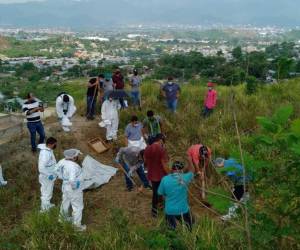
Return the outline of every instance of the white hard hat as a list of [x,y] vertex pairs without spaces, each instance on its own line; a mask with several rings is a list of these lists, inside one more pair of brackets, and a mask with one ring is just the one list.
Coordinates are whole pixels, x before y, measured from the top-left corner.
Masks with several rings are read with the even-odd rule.
[[80,150],[76,149],[69,149],[64,151],[64,155],[65,159],[73,159],[79,155],[82,154]]

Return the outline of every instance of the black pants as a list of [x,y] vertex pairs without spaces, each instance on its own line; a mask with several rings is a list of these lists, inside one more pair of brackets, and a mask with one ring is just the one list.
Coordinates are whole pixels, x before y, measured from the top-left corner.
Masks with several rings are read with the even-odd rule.
[[162,198],[159,194],[158,196],[158,190],[160,183],[160,181],[151,181],[153,194],[152,197],[152,211],[151,211],[153,216],[157,216],[158,212],[158,205],[161,201],[162,203]]
[[177,221],[178,221],[183,224],[184,223],[190,231],[192,228],[193,220],[192,216],[190,212],[187,212],[187,213],[179,215],[167,215],[166,213],[166,220],[167,224],[170,229],[175,230],[176,226],[177,226]]
[[244,186],[242,185],[235,185],[234,188],[233,193],[234,197],[233,198],[239,201],[243,196],[244,194]]

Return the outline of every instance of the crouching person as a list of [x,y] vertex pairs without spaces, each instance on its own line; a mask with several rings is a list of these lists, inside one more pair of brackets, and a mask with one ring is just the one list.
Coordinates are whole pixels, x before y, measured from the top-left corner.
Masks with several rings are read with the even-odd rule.
[[116,157],[115,162],[119,164],[124,170],[124,175],[126,183],[127,189],[128,191],[132,191],[133,187],[132,175],[134,171],[136,171],[142,183],[145,188],[151,188],[148,180],[145,174],[144,169],[144,164],[143,155],[144,151],[137,147],[121,147]]
[[194,177],[194,170],[191,164],[189,171],[186,173],[183,172],[184,168],[184,163],[177,161],[175,161],[172,166],[172,172],[163,178],[158,189],[158,194],[164,196],[165,200],[165,208],[164,208],[166,220],[168,227],[173,230],[177,227],[177,221],[185,224],[190,231],[192,228],[193,220],[190,209],[188,201],[188,187]]
[[216,167],[218,168],[222,168],[222,172],[230,179],[233,184],[233,192],[232,190],[233,197],[237,202],[234,203],[229,209],[227,214],[221,217],[222,220],[226,221],[235,218],[237,215],[237,211],[239,207],[239,202],[244,203],[249,199],[249,195],[246,191],[244,185],[245,182],[247,185],[250,179],[249,176],[245,176],[245,181],[244,178],[243,174],[244,170],[244,167],[237,162],[234,158],[230,158],[226,160],[222,158],[217,158],[214,162]]
[[58,95],[56,101],[56,110],[58,117],[59,121],[60,120],[62,127],[65,132],[69,132],[72,125],[72,123],[70,120],[75,113],[76,112],[76,108],[75,106],[73,97],[65,93],[62,93]]
[[[73,221],[72,222],[78,230],[82,231],[86,230],[86,226],[81,224],[82,216],[82,212],[84,207],[83,200],[83,176],[81,167],[77,164],[80,151],[76,149],[69,149],[64,151],[64,156],[65,158],[58,163],[60,169],[59,172],[63,181],[62,188],[63,197],[62,195],[61,214],[65,219]],[[69,213],[70,206],[72,209],[72,218],[68,217]]]

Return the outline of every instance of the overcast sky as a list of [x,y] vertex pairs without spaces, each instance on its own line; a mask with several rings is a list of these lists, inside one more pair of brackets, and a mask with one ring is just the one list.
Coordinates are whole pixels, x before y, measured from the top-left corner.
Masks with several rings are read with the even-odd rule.
[[3,3],[1,4],[6,3],[4,4],[9,3],[18,3],[31,2],[36,1],[34,2],[40,1],[44,1],[42,0],[0,0],[0,4]]
[[[105,26],[127,24],[151,24],[156,23],[161,24],[199,24],[203,25],[216,24],[234,25],[247,24],[262,26],[270,25],[290,27],[300,26],[300,17],[299,13],[300,5],[300,0],[0,0],[0,25],[11,26],[48,26],[86,27]],[[15,4],[17,3],[28,3],[26,4]]]

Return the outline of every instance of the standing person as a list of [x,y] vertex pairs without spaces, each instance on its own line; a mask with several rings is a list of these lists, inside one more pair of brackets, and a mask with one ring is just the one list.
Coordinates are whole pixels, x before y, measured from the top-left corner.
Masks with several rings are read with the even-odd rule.
[[56,111],[59,119],[61,123],[62,127],[65,132],[69,132],[72,125],[71,121],[70,120],[75,113],[76,111],[76,109],[73,97],[65,93],[60,93],[62,94],[59,94],[56,100]]
[[86,116],[88,120],[93,120],[95,115],[95,110],[96,102],[98,94],[99,83],[97,80],[97,78],[91,78],[88,83],[87,88],[87,109]]
[[216,106],[217,100],[217,91],[213,89],[214,85],[212,82],[208,82],[207,86],[208,88],[204,102],[204,104],[203,117],[207,117],[211,115],[212,114],[213,110]]
[[130,146],[134,146],[143,149],[147,148],[145,147],[147,146],[143,137],[143,131],[142,133],[143,127],[143,125],[138,121],[138,117],[134,115],[131,119],[131,123],[128,124],[125,130],[126,145]]
[[57,163],[53,151],[56,147],[57,143],[56,139],[52,137],[49,137],[46,142],[46,144],[39,144],[38,147],[40,150],[38,165],[39,173],[39,182],[41,186],[40,191],[41,189],[41,211],[43,212],[48,210],[55,205],[50,202],[52,198],[54,183],[57,177],[56,170],[56,165]]
[[133,184],[131,177],[133,172],[136,171],[145,188],[149,188],[150,186],[144,171],[144,162],[143,157],[144,151],[139,148],[135,147],[122,147],[118,152],[117,156],[116,157],[115,162],[121,165],[121,166],[127,174],[124,173],[127,189],[128,191],[132,191],[134,182]]
[[153,114],[155,113],[151,110],[147,111],[147,117],[144,119],[143,124],[143,132],[144,136],[147,140],[147,142],[150,146],[152,144],[154,140],[157,135],[162,133],[162,124],[160,116],[156,115]]
[[163,85],[162,89],[162,93],[163,95],[166,99],[168,109],[172,112],[175,113],[177,108],[178,100],[180,92],[180,86],[177,84],[173,82],[173,77],[168,77],[168,82]]
[[133,106],[141,108],[140,95],[140,91],[141,79],[138,75],[138,71],[135,69],[133,73],[134,73],[130,81],[131,89],[131,95],[133,102]]
[[[113,82],[114,86],[114,89],[121,92],[124,91],[125,85],[124,78],[119,69],[117,69],[114,73],[112,77]],[[121,106],[121,108],[125,108],[126,106],[123,98],[121,98],[119,99]]]
[[231,181],[233,184],[233,197],[237,202],[234,203],[232,207],[230,207],[227,214],[221,217],[222,220],[229,220],[235,217],[236,217],[236,211],[239,207],[238,202],[246,202],[249,198],[249,194],[244,192],[248,190],[247,189],[244,185],[244,179],[247,185],[250,179],[249,176],[245,176],[245,180],[243,175],[244,169],[244,167],[240,164],[234,158],[230,158],[226,160],[222,158],[217,158],[214,162],[217,168],[223,168],[224,171],[222,171]]
[[82,231],[86,230],[86,225],[81,225],[82,217],[82,212],[84,207],[83,198],[83,176],[81,167],[78,164],[78,158],[81,153],[78,149],[69,149],[64,151],[64,156],[65,158],[58,163],[60,170],[61,177],[63,181],[62,188],[63,195],[62,198],[61,211],[60,209],[61,214],[64,218],[69,219],[68,214],[69,216],[69,208],[72,207],[72,216],[71,220],[78,230]]
[[192,228],[192,218],[190,208],[188,201],[188,185],[192,182],[194,175],[194,169],[191,164],[188,173],[184,173],[184,163],[177,161],[172,164],[172,170],[170,174],[162,178],[161,182],[158,189],[158,194],[159,194],[165,197],[165,209],[164,207],[166,221],[169,228],[175,230],[177,220],[184,224],[191,230]]
[[153,144],[149,145],[145,150],[144,155],[144,161],[148,171],[148,180],[151,181],[153,195],[152,196],[152,207],[151,212],[153,217],[158,217],[158,206],[161,201],[161,197],[158,193],[158,189],[162,178],[169,173],[168,160],[168,155],[166,150],[164,146],[164,137],[162,134],[158,134],[155,139]]
[[27,100],[23,105],[22,109],[26,116],[27,122],[27,126],[30,133],[31,138],[31,142],[32,152],[36,152],[37,151],[36,140],[36,131],[39,135],[39,144],[43,143],[45,139],[45,135],[44,128],[41,121],[40,112],[44,112],[43,104],[38,102],[32,93],[28,93],[27,96]]
[[113,82],[111,78],[107,76],[105,79],[103,86],[104,93],[103,96],[103,101],[107,100],[109,96],[109,92],[110,93],[114,90],[114,86]]
[[193,145],[188,149],[187,154],[187,158],[189,165],[189,167],[194,167],[196,175],[199,175],[200,177],[202,190],[201,195],[202,199],[205,199],[205,191],[206,171],[208,167],[211,157],[211,153],[212,155],[211,149],[201,144],[195,144],[197,145]]
[[117,139],[117,135],[119,122],[119,115],[118,113],[119,105],[118,101],[114,100],[113,99],[110,95],[109,99],[104,101],[101,108],[101,116],[102,120],[99,124],[100,127],[105,127],[106,129],[106,140],[109,142]]
[[98,85],[99,93],[99,100],[100,106],[103,102],[104,96],[104,85],[105,79],[104,74],[100,74],[98,75],[98,79],[99,87]]

